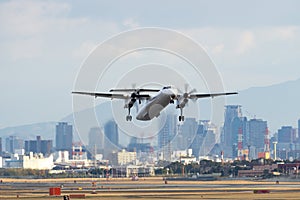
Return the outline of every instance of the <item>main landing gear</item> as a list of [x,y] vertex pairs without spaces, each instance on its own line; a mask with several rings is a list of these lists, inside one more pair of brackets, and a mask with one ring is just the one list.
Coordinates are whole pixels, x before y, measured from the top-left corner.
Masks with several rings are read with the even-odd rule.
[[126,117],[126,121],[132,121],[132,116],[130,114],[130,110],[133,105],[130,105],[129,103],[128,108],[128,115]]
[[184,116],[179,116],[179,121],[184,121]]
[[128,107],[128,115],[126,117],[126,121],[132,121],[132,117],[130,113],[131,109],[133,106],[136,100],[137,99],[131,99],[131,101],[124,107]]
[[132,116],[131,115],[127,115],[126,117],[126,121],[132,121]]
[[183,110],[184,109],[180,107],[180,112],[179,121],[184,121]]

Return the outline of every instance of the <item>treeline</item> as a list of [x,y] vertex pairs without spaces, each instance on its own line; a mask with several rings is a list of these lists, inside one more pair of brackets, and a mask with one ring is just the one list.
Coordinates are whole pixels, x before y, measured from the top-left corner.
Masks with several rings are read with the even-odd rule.
[[13,168],[0,168],[0,177],[33,177],[33,178],[35,177],[44,178],[48,176],[48,171],[46,170],[37,170],[31,169]]
[[158,175],[182,175],[205,174],[209,174],[218,173],[222,176],[237,176],[239,170],[249,170],[253,168],[253,166],[258,165],[269,165],[277,162],[274,161],[269,159],[254,159],[256,160],[249,161],[241,160],[243,161],[236,160],[231,163],[226,163],[216,162],[209,160],[202,160],[198,163],[193,163],[186,165],[180,162],[174,162],[160,161],[162,162],[157,164],[161,166],[162,167],[155,170],[155,174]]
[[39,170],[31,169],[13,168],[0,168],[0,178],[32,178],[36,179],[41,178],[84,178],[98,176],[101,174],[104,174],[103,170],[99,169],[91,169],[88,171],[71,171],[63,173],[53,174],[49,173],[49,170]]

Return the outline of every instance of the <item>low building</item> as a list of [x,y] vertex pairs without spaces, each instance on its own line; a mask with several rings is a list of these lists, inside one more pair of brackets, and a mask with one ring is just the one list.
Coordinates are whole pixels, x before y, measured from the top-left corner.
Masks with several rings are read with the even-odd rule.
[[47,156],[49,157],[44,157],[43,154],[34,154],[31,152],[30,151],[29,155],[22,155],[14,154],[11,158],[7,159],[4,160],[4,166],[2,167],[9,168],[17,168],[32,169],[43,170],[52,169],[53,165],[54,167],[53,159],[53,155]]
[[53,155],[51,154],[50,156],[46,157],[43,156],[43,154],[33,154],[31,151],[29,156],[23,156],[23,160],[22,158],[23,164],[23,168],[26,169],[30,169],[47,170],[52,169],[54,165],[53,160]]
[[140,165],[142,166],[133,165],[130,165],[126,166],[117,166],[113,168],[112,169],[112,177],[144,177],[153,176],[155,175],[155,171],[153,166],[146,166]]
[[120,165],[135,164],[137,159],[137,155],[136,152],[127,152],[124,148],[122,151],[118,152],[116,152],[112,153],[111,159],[111,163],[114,165]]
[[[74,154],[72,155],[73,159],[69,159],[69,152],[67,151],[58,151],[57,153],[56,151],[54,158],[55,162],[54,162],[56,166],[60,166],[62,168],[77,168],[90,167],[92,163],[92,161],[88,160],[86,156],[82,156],[82,154],[77,154],[79,155]],[[85,153],[84,155],[86,155]]]
[[266,172],[267,171],[269,173],[273,172],[276,169],[278,169],[278,164],[274,164],[270,165],[260,165],[252,166],[254,167],[250,170],[239,170],[238,172],[238,176],[241,177],[256,177],[263,176]]
[[192,164],[190,163],[195,163],[196,161],[196,157],[192,156],[183,156],[181,157],[180,158],[180,162],[184,164],[185,165]]
[[295,174],[299,174],[300,168],[300,162],[297,162],[293,163],[284,163],[278,164],[278,167],[281,172],[287,175]]

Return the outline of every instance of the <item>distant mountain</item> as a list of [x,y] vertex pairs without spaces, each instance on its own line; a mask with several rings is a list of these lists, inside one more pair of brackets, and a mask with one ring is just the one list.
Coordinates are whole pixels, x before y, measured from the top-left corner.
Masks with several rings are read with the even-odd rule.
[[45,123],[40,123],[25,125],[13,127],[9,127],[1,129],[0,130],[0,138],[1,136],[3,140],[4,139],[9,136],[14,135],[12,136],[16,136],[22,139],[30,140],[31,139],[35,139],[37,135],[41,136],[43,140],[44,139],[50,139],[54,140],[55,136],[55,126],[56,122],[43,122]]
[[[230,96],[226,99],[228,104],[237,104],[242,105],[242,111],[244,116],[251,118],[256,117],[268,121],[268,125],[272,133],[273,133],[283,125],[291,125],[297,128],[297,121],[300,117],[300,79],[291,81],[264,87],[255,87],[240,91],[238,95],[234,96]],[[21,126],[11,127],[0,129],[0,137],[5,138],[11,135],[14,135],[24,139],[33,139],[38,135],[42,136],[43,139],[55,139],[55,128],[56,122],[46,122],[44,123],[40,123]],[[85,125],[82,129],[84,134],[81,134],[81,139],[86,140],[89,129],[90,128],[99,124],[90,120],[90,114],[95,112],[93,108],[92,108],[81,111],[79,115],[81,120],[83,121]],[[98,120],[104,123],[113,118],[110,102],[106,102],[96,106],[96,111]],[[70,114],[60,120],[74,124],[73,114]],[[74,130],[75,134],[75,139],[79,138],[75,128]],[[125,113],[124,118],[125,120],[126,111],[119,111]],[[203,110],[200,112],[208,112],[207,110]]]
[[264,120],[268,121],[268,125],[271,132],[275,132],[282,126],[287,125],[291,125],[296,128],[298,126],[297,122],[300,117],[300,79],[291,81],[265,87],[255,87],[242,91],[235,97],[231,97],[227,98],[227,104],[238,104],[242,105],[242,109],[244,116],[260,118]]
[[[56,124],[59,122],[67,122],[74,125],[75,124],[73,116],[73,113],[61,119],[56,122],[46,122],[31,124],[12,127],[7,127],[0,130],[0,137],[4,139],[10,136],[16,136],[19,138],[26,140],[31,140],[36,138],[36,136],[40,136],[44,139],[50,139],[54,140],[56,131]],[[90,108],[82,111],[78,114],[75,113],[76,116],[80,116],[80,122],[86,126],[82,127],[85,131],[81,131],[83,138],[79,137],[78,132],[77,134],[77,129],[73,125],[74,137],[75,141],[78,141],[80,139],[86,140],[88,132],[91,127],[97,126],[99,125],[95,123],[91,123],[90,116],[91,113],[94,113],[94,109]],[[97,117],[101,122],[105,122],[111,119],[113,119],[111,109],[110,102],[106,102],[96,106]],[[102,114],[105,113],[105,115]]]

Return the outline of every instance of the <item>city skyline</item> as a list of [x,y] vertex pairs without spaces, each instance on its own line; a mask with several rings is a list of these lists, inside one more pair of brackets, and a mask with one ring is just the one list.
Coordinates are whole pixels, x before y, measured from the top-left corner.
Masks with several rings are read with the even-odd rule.
[[[11,135],[5,139],[5,152],[13,154],[17,153],[29,155],[31,151],[32,155],[41,153],[45,155],[50,155],[56,151],[68,151],[70,156],[74,157],[74,152],[81,149],[90,151],[88,156],[94,157],[99,154],[104,159],[111,160],[111,154],[124,149],[129,152],[136,152],[137,159],[141,161],[147,161],[148,156],[157,154],[157,159],[161,159],[167,161],[172,161],[185,152],[189,155],[194,156],[195,160],[203,159],[208,156],[221,156],[220,151],[225,158],[242,160],[246,159],[269,158],[275,156],[274,149],[274,141],[277,145],[277,158],[286,159],[297,159],[300,155],[300,151],[299,126],[295,127],[282,125],[274,134],[270,135],[268,128],[268,121],[263,119],[248,118],[242,115],[243,111],[241,105],[226,105],[224,110],[225,120],[223,125],[219,133],[219,128],[213,124],[210,120],[196,120],[196,118],[188,118],[183,122],[177,122],[176,114],[169,114],[164,125],[155,137],[154,143],[139,137],[131,137],[127,144],[124,143],[124,136],[119,128],[117,123],[113,120],[107,121],[103,127],[91,127],[88,136],[88,144],[84,144],[82,141],[74,139],[73,132],[72,123],[63,122],[59,122],[55,125],[56,129],[55,138],[55,147],[53,147],[52,140],[41,140],[41,136],[37,135],[35,140],[27,140]],[[300,118],[297,123],[300,124]],[[2,148],[2,144],[0,144],[0,149]]]

